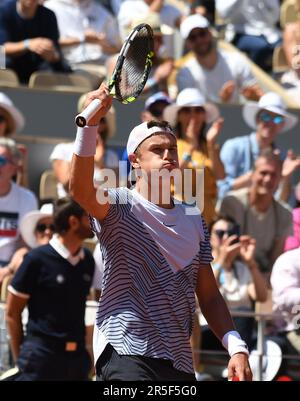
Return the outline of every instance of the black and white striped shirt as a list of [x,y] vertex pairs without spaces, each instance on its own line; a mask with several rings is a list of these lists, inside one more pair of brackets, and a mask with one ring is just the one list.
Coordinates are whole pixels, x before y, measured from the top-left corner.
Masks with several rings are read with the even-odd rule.
[[107,217],[101,225],[97,220],[92,219],[92,226],[99,239],[104,263],[104,271],[102,285],[102,293],[96,319],[94,335],[94,356],[96,362],[109,342],[120,355],[141,355],[149,357],[167,359],[172,361],[174,368],[186,372],[193,373],[192,357],[189,339],[192,329],[195,300],[194,293],[199,265],[211,263],[212,258],[208,232],[201,215],[185,215],[185,205],[177,204],[174,209],[163,209],[142,198],[137,192],[122,188],[108,190],[111,203]]

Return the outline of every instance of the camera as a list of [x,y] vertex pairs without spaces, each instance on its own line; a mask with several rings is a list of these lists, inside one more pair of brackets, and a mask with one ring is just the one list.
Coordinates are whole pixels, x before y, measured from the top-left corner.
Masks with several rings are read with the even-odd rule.
[[229,230],[228,233],[229,236],[235,235],[238,237],[230,244],[234,244],[239,242],[240,232],[240,226],[238,224],[234,224]]

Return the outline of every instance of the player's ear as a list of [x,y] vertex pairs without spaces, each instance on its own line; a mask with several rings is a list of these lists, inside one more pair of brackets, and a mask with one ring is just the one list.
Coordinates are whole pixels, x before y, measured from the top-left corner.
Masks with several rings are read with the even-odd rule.
[[136,169],[140,167],[139,160],[139,159],[136,154],[132,153],[133,154],[129,154],[128,157],[129,160],[131,165],[134,169]]

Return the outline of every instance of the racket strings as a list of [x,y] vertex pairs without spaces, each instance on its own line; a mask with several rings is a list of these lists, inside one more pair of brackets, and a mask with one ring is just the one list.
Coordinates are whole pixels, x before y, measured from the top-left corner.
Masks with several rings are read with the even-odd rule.
[[142,90],[151,68],[151,55],[153,52],[153,39],[151,31],[144,26],[144,27],[140,29],[134,38],[129,47],[123,62],[122,68],[116,82],[116,95],[119,101],[125,101],[131,98],[134,98],[138,96]]

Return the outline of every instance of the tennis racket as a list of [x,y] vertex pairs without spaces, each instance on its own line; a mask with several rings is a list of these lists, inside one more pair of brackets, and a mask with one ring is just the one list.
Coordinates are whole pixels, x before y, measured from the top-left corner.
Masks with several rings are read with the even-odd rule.
[[[153,32],[151,27],[147,24],[138,24],[132,31],[124,43],[120,52],[111,78],[108,84],[109,91],[112,96],[124,104],[131,103],[135,101],[142,91],[148,78],[152,65],[152,58],[154,54],[153,49]],[[84,127],[86,123],[99,109],[101,105],[101,100],[95,99],[75,118],[76,124],[80,127]]]

